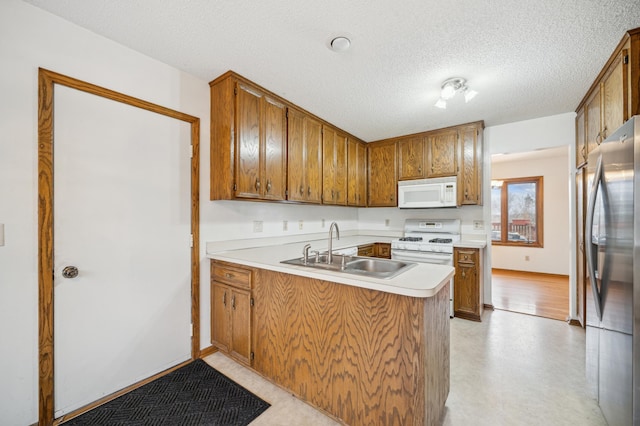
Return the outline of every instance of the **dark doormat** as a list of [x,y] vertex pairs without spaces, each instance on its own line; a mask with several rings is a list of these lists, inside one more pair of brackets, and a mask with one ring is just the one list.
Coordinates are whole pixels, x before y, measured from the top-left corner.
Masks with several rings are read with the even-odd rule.
[[144,425],[246,425],[267,409],[270,405],[216,370],[203,361],[198,359],[185,366],[62,424],[66,425],[98,425],[121,426]]

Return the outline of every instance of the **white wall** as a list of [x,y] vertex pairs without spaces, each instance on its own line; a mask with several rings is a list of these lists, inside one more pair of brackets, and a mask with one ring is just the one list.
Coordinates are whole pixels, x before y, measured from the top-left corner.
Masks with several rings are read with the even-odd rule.
[[[492,245],[492,268],[508,269],[533,272],[569,275],[570,265],[569,192],[570,169],[568,171],[568,146],[562,154],[550,157],[541,157],[537,156],[533,159],[525,159],[517,161],[496,162],[492,163],[492,179],[504,179],[522,177],[543,176],[543,248]],[[525,260],[526,255],[530,260]]]
[[[87,31],[18,0],[3,0],[0,4],[0,129],[0,221],[5,224],[5,246],[0,247],[0,350],[0,402],[1,424],[24,425],[37,422],[38,350],[37,211],[37,85],[38,67],[42,67],[200,117],[202,121],[201,132],[203,165],[208,164],[208,130],[209,100],[207,83]],[[208,193],[208,167],[203,167],[203,199]],[[203,316],[210,316],[204,308]]]

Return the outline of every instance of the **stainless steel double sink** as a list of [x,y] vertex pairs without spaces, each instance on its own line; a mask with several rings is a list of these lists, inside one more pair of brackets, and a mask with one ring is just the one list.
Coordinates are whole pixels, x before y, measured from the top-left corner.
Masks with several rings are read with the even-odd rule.
[[326,252],[321,254],[309,256],[306,263],[303,257],[281,261],[281,263],[286,264],[302,266],[322,270],[326,270],[383,279],[389,279],[402,273],[416,265],[415,263],[377,258],[353,256],[333,254],[331,263],[328,263],[328,256]]

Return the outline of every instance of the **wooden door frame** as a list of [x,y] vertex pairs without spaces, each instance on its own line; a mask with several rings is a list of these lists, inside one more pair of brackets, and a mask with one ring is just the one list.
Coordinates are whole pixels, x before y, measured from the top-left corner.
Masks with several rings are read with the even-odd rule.
[[191,253],[191,320],[193,327],[191,342],[191,357],[195,360],[200,354],[199,259],[199,154],[200,118],[192,116],[76,79],[41,68],[39,68],[38,79],[38,275],[39,297],[38,307],[39,357],[39,426],[52,425],[55,419],[54,406],[54,318],[53,304],[54,300],[53,282],[54,260],[53,231],[54,219],[53,215],[54,175],[53,157],[54,139],[54,85],[60,85],[176,119],[190,124],[192,153],[191,162],[191,231],[193,238]]

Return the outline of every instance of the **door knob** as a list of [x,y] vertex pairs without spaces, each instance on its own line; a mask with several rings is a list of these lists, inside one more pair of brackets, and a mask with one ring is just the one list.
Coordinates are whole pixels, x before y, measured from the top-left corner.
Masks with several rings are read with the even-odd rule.
[[62,271],[62,277],[71,279],[77,277],[79,272],[77,267],[73,266],[66,266]]

